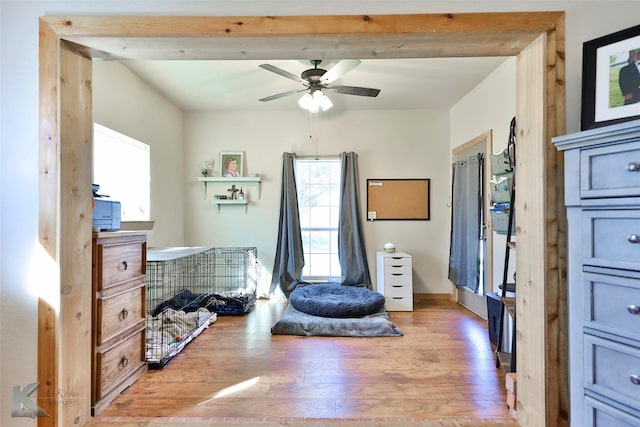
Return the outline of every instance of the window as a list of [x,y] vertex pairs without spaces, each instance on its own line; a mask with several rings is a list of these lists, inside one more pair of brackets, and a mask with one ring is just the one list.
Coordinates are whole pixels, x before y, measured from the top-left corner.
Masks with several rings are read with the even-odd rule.
[[95,123],[94,128],[93,157],[93,183],[100,186],[99,194],[109,195],[109,200],[119,201],[121,205],[121,217],[122,221],[145,220],[150,220],[150,146],[127,136]]
[[317,160],[296,159],[295,164],[296,184],[297,190],[305,265],[302,273],[304,280],[314,282],[334,281],[339,282],[341,277],[341,272],[338,255],[338,235],[341,162],[338,158]]

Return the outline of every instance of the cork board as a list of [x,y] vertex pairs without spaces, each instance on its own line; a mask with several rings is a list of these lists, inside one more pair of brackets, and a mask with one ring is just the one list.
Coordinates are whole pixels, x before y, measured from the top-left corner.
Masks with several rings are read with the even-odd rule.
[[430,195],[430,179],[367,179],[367,219],[371,221],[382,220],[430,220],[430,215],[429,199]]

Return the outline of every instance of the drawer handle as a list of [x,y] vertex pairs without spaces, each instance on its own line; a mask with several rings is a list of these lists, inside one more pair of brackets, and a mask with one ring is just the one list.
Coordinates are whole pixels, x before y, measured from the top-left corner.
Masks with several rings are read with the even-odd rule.
[[128,264],[126,260],[123,260],[118,267],[119,270],[127,270],[128,266]]
[[627,171],[634,172],[640,170],[640,164],[635,162],[631,162],[627,164]]
[[636,305],[628,305],[627,308],[628,312],[635,315],[640,314],[640,306]]
[[120,362],[121,367],[124,368],[128,365],[129,361],[127,357],[123,357]]
[[120,316],[121,320],[125,320],[128,316],[128,311],[125,307],[120,313]]
[[638,235],[632,234],[628,236],[628,242],[629,242],[633,244],[640,243],[640,238]]
[[640,375],[635,375],[635,374],[630,376],[630,381],[635,385],[640,385]]

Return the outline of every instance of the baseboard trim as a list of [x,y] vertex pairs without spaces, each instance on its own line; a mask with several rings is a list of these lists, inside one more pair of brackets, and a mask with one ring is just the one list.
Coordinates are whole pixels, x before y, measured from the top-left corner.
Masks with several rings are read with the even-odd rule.
[[454,302],[451,294],[447,293],[440,293],[436,294],[426,293],[417,293],[413,295],[414,301],[437,302]]

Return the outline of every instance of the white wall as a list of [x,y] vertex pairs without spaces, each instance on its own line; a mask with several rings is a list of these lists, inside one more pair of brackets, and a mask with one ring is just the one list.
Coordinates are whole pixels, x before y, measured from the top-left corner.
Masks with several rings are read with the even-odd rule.
[[164,98],[119,62],[115,61],[94,61],[93,66],[93,118],[95,122],[150,145],[151,165],[151,204],[150,209],[151,219],[155,220],[154,228],[148,239],[148,246],[184,246],[184,205],[183,182],[184,156],[182,111]]
[[[492,130],[493,152],[497,152],[507,147],[511,120],[515,115],[516,87],[516,58],[510,58],[479,84],[454,106],[450,109],[451,119],[451,150],[490,130]],[[502,284],[505,254],[506,236],[493,233],[493,278],[487,292],[498,292],[498,285]],[[516,252],[512,251],[510,255],[509,283],[511,283],[515,266]],[[490,164],[488,157],[485,162],[488,168]]]
[[[0,5],[0,106],[2,113],[0,120],[0,205],[2,209],[0,221],[0,317],[1,344],[0,367],[0,424],[4,426],[35,426],[36,420],[11,418],[11,386],[30,383],[36,379],[37,345],[37,308],[38,286],[51,287],[51,283],[34,278],[33,272],[42,270],[46,259],[39,258],[38,235],[38,17],[46,15],[81,15],[92,14],[115,15],[281,15],[425,13],[548,10],[566,10],[566,39],[567,131],[579,130],[582,42],[636,25],[640,10],[639,1],[438,1],[424,0],[420,2],[404,0],[388,1],[329,0],[321,2],[303,2],[295,0],[260,1],[241,0],[213,1],[162,0],[136,1],[99,0],[88,2],[67,0],[45,1],[1,0]],[[372,249],[389,239],[389,233],[379,230],[375,241],[369,240]],[[394,231],[394,235],[403,235],[407,230]],[[371,171],[360,170],[364,177]]]
[[[446,203],[449,191],[449,157],[448,112],[434,110],[330,112],[319,115],[317,132],[310,128],[309,115],[304,112],[185,112],[186,182],[185,242],[190,246],[258,246],[259,257],[268,275],[272,271],[277,234],[283,152],[294,152],[300,155],[312,154],[329,155],[352,151],[358,153],[362,212],[366,211],[366,178],[431,178],[431,221],[377,221],[364,224],[365,241],[372,278],[375,282],[375,253],[388,241],[394,242],[398,250],[410,253],[414,258],[414,291],[420,293],[445,293],[449,291],[446,275],[449,218]],[[219,171],[219,151],[243,151],[245,155],[245,174],[256,172],[262,177],[260,197],[255,189],[249,189],[249,203],[246,214],[242,206],[224,206],[220,212],[211,203],[214,194],[226,194],[227,185],[208,183],[208,199],[204,199],[204,185],[197,181],[200,167],[206,159],[214,159]],[[318,138],[310,138],[310,129]]]

